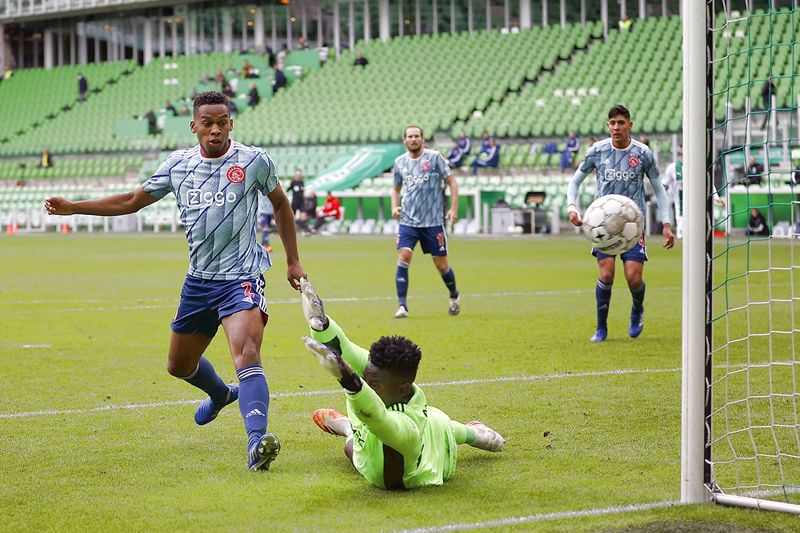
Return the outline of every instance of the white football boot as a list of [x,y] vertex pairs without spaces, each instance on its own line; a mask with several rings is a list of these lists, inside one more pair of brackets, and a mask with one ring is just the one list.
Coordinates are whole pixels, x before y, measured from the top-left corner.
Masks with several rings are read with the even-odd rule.
[[466,424],[466,425],[474,429],[476,433],[476,437],[474,442],[470,444],[471,446],[488,451],[495,452],[500,452],[506,440],[497,432],[479,421],[474,420]]

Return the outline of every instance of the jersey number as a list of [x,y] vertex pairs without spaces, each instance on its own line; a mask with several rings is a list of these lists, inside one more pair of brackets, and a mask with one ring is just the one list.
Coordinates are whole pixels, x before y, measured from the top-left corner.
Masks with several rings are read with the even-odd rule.
[[438,233],[436,236],[438,243],[439,246],[444,246],[445,244],[445,237],[444,233]]
[[256,294],[252,292],[252,285],[248,282],[244,282],[240,284],[244,289],[245,297],[254,298],[255,298]]

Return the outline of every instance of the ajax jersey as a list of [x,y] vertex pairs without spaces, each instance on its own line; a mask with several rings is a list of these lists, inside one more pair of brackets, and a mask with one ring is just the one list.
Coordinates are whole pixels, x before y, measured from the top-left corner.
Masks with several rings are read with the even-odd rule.
[[202,155],[199,146],[173,152],[151,177],[142,186],[144,191],[160,199],[171,192],[175,195],[189,248],[189,276],[211,280],[232,280],[246,278],[257,278],[272,265],[269,256],[256,237],[256,219],[258,208],[258,191],[268,194],[278,186],[274,162],[262,149],[231,141],[228,149],[221,157],[209,158]]

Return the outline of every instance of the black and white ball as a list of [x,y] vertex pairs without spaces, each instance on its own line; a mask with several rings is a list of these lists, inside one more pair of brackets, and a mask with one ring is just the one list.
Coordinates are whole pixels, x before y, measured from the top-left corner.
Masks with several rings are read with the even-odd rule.
[[586,210],[583,216],[583,223],[582,228],[586,237],[596,250],[609,255],[618,255],[631,249],[640,239],[643,233],[644,223],[641,211],[632,199],[622,195],[610,194],[595,199]]

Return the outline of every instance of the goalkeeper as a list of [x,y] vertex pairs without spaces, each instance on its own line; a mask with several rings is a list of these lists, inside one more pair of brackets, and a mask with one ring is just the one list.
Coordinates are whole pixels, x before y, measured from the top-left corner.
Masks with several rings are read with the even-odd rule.
[[320,409],[314,412],[314,421],[326,432],[346,437],[345,453],[360,473],[372,484],[385,489],[407,489],[440,484],[454,475],[457,459],[457,445],[465,443],[484,450],[496,452],[501,450],[505,441],[500,434],[478,421],[462,424],[452,420],[443,412],[427,404],[424,393],[414,382],[421,355],[420,348],[402,336],[382,337],[368,351],[352,343],[333,320],[324,314],[322,303],[310,283],[304,278],[301,282],[303,310],[313,337],[303,337],[307,348],[325,369],[335,377],[346,391],[348,417],[332,409]]

